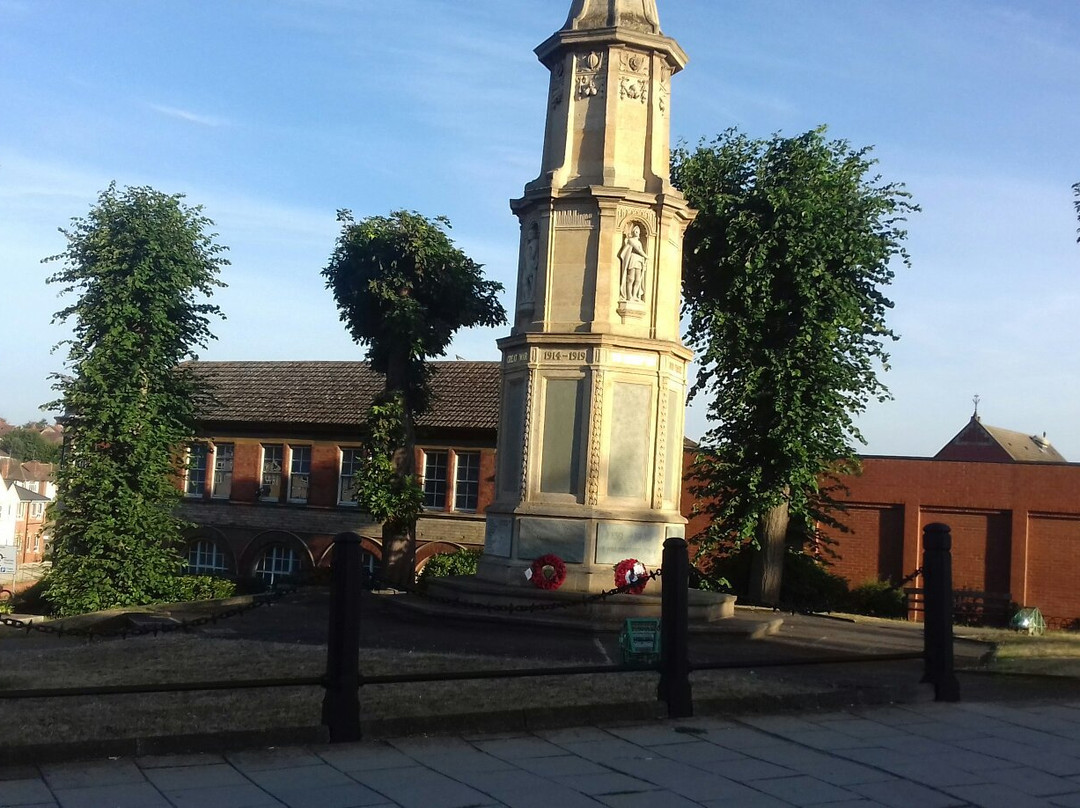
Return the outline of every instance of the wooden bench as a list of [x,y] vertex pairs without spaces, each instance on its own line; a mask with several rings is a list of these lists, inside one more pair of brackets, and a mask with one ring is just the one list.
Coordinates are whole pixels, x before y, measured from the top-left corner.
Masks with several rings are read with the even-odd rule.
[[[953,621],[955,625],[997,627],[1008,627],[1014,608],[1011,594],[972,590],[953,590]],[[905,588],[904,592],[908,614],[924,612],[925,590],[921,588]]]

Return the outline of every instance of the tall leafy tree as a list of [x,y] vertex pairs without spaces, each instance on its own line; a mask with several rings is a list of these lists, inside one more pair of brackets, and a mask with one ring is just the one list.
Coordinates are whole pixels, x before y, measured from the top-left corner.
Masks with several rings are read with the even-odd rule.
[[778,603],[789,519],[810,523],[827,515],[830,497],[824,483],[832,473],[857,468],[854,444],[866,443],[853,421],[871,401],[889,398],[878,372],[888,369],[887,343],[897,338],[885,321],[892,304],[882,291],[893,280],[895,263],[910,264],[903,244],[905,215],[916,210],[902,184],[882,182],[867,149],[854,149],[843,140],[828,140],[823,126],[799,136],[752,139],[732,129],[692,150],[680,148],[673,155],[673,181],[700,212],[686,235],[683,285],[688,345],[698,352],[699,370],[690,394],[706,394],[711,425],[698,471],[701,491],[715,518],[701,545],[707,550],[751,543],[756,548],[749,597],[759,603]]
[[384,574],[398,586],[412,582],[415,559],[415,525],[422,504],[415,478],[415,420],[431,403],[429,359],[444,355],[455,333],[463,327],[502,325],[507,317],[498,297],[503,285],[484,278],[481,267],[456,246],[448,235],[449,221],[442,216],[431,220],[417,213],[404,211],[356,220],[349,211],[338,211],[342,229],[332,256],[322,273],[352,338],[366,349],[366,357],[385,378],[385,391],[367,417],[371,458],[358,494],[360,506],[383,521]]
[[167,195],[146,187],[119,189],[112,183],[85,217],[75,219],[66,231],[67,250],[46,260],[62,262],[62,268],[47,280],[78,299],[53,317],[71,324],[74,336],[68,342],[68,374],[55,377],[60,399],[50,405],[65,412],[66,448],[58,471],[52,569],[47,580],[47,596],[61,615],[166,599],[182,564],[178,549],[184,525],[174,514],[179,495],[175,482],[179,451],[194,434],[198,387],[193,377],[178,365],[210,340],[209,317],[221,315],[218,307],[207,302],[226,262],[201,208],[184,205],[182,195]]

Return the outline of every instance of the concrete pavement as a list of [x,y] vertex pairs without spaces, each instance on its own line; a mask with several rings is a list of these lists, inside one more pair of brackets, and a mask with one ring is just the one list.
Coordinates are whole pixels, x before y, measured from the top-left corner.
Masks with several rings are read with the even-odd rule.
[[525,733],[410,738],[330,746],[281,748],[213,755],[184,755],[108,760],[0,769],[0,806],[61,806],[65,808],[216,808],[394,806],[409,808],[528,808],[725,806],[888,806],[934,808],[949,806],[1080,806],[1080,701],[1047,703],[928,703],[809,714],[757,715],[598,726]]

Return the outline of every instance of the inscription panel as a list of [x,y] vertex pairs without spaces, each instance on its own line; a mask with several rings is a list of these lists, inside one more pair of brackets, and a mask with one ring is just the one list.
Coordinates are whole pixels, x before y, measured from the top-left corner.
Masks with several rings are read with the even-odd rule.
[[581,433],[584,397],[584,379],[547,379],[545,385],[544,435],[542,449],[540,490],[544,493],[578,495],[580,489]]
[[609,355],[611,363],[629,367],[636,367],[654,369],[658,367],[658,358],[656,354],[633,353],[613,351]]
[[554,350],[541,350],[541,360],[545,362],[570,363],[580,363],[587,361],[587,351],[583,350],[572,350],[554,349]]
[[531,560],[548,553],[553,553],[565,561],[572,563],[584,563],[588,524],[582,520],[575,520],[522,517],[519,522],[517,558],[521,560]]
[[644,385],[616,382],[613,386],[612,421],[609,455],[607,494],[612,497],[643,499],[646,494],[646,477],[651,446],[650,429],[652,418],[652,387]]
[[649,566],[658,566],[662,560],[663,543],[665,536],[665,525],[603,522],[598,527],[595,563],[613,565],[626,558],[635,558]]

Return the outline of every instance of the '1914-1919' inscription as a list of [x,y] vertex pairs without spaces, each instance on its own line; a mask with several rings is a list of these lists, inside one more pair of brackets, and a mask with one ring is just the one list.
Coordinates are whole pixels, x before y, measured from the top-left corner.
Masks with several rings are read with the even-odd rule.
[[586,351],[582,350],[571,351],[551,350],[544,350],[542,359],[550,361],[586,361]]

